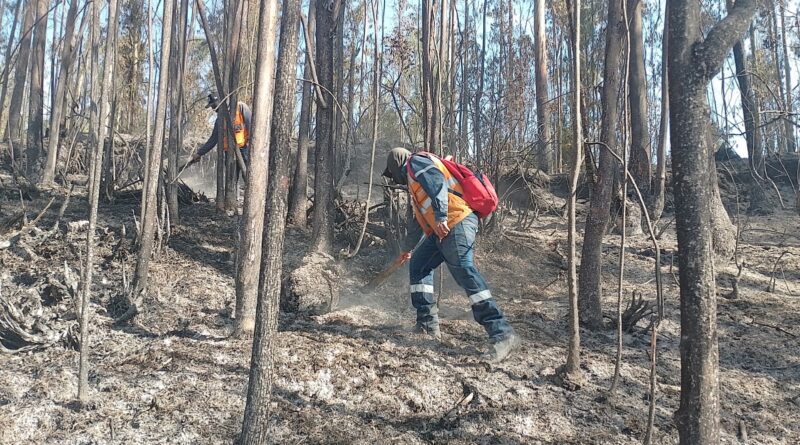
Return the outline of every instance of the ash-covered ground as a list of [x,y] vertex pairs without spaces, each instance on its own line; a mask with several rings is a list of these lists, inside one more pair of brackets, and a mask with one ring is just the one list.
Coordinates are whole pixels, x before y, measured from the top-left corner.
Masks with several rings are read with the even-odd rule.
[[[566,243],[566,220],[543,214],[529,229],[498,232],[480,238],[476,261],[524,342],[520,350],[506,362],[491,366],[479,358],[486,345],[483,331],[471,318],[466,298],[446,273],[440,305],[444,316],[442,344],[408,332],[413,322],[405,270],[377,289],[364,291],[360,287],[391,261],[384,247],[370,244],[353,260],[341,260],[342,274],[337,284],[341,297],[336,311],[315,317],[282,313],[275,354],[278,375],[272,405],[274,443],[379,444],[639,444],[645,432],[649,399],[649,332],[644,331],[646,320],[625,336],[620,388],[610,396],[616,343],[614,330],[582,331],[584,387],[567,392],[553,380],[555,369],[565,361],[567,337],[567,291],[558,253]],[[132,325],[114,326],[113,317],[132,274],[136,253],[131,243],[136,200],[101,206],[95,276],[90,307],[90,405],[79,409],[76,404],[78,352],[61,341],[41,350],[0,355],[0,444],[233,444],[241,427],[251,350],[249,340],[231,338],[236,218],[217,213],[212,202],[182,207],[181,223],[151,267],[150,288],[143,312]],[[732,260],[718,261],[720,381],[723,444],[738,444],[744,429],[751,444],[800,444],[800,242],[796,212],[780,209],[770,216],[743,217],[739,257],[746,259],[737,299],[726,299],[738,270]],[[24,210],[30,221],[55,196],[54,203],[34,228],[0,252],[0,293],[28,318],[57,333],[76,323],[75,300],[65,267],[78,277],[85,246],[86,193],[78,186],[57,230],[51,231],[64,190],[23,198],[5,175],[0,205],[0,223]],[[678,443],[672,416],[679,404],[680,377],[677,266],[670,261],[677,248],[671,228],[661,238],[667,316],[659,329],[658,404],[654,444]],[[634,291],[651,301],[655,298],[653,249],[645,235],[629,237],[623,290],[627,301]],[[615,317],[619,236],[609,235],[604,244],[604,308],[609,317]],[[291,227],[286,239],[286,266],[290,271],[304,256],[310,232]],[[774,275],[774,292],[766,291]]]

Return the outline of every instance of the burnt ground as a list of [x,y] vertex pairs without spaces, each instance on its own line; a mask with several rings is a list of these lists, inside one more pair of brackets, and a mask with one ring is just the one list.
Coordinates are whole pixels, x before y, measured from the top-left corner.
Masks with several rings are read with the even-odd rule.
[[[615,332],[611,329],[599,332],[582,331],[585,386],[570,392],[553,382],[554,370],[565,361],[567,292],[554,247],[566,243],[565,221],[558,216],[542,216],[527,230],[481,237],[477,262],[524,342],[520,352],[496,367],[479,360],[485,347],[483,330],[470,319],[467,300],[446,276],[442,300],[444,342],[440,344],[406,331],[413,319],[403,273],[369,294],[357,290],[390,260],[382,247],[369,245],[354,261],[342,261],[344,272],[338,284],[343,296],[338,310],[322,316],[281,315],[277,346],[272,429],[275,443],[440,444],[639,444],[645,431],[648,401],[649,335],[640,328],[625,335],[621,385],[613,396],[607,393],[614,370]],[[0,444],[210,444],[234,442],[241,426],[250,356],[250,341],[231,338],[236,219],[215,212],[210,202],[182,208],[182,223],[151,267],[150,288],[144,312],[132,326],[116,327],[111,323],[134,266],[135,254],[130,246],[138,204],[130,201],[101,207],[98,235],[98,258],[91,303],[90,404],[81,410],[76,406],[78,352],[59,343],[43,350],[0,356]],[[800,444],[800,243],[797,213],[782,209],[770,216],[755,216],[742,221],[741,257],[746,260],[738,299],[719,298],[720,383],[723,444],[737,444],[743,428],[751,444]],[[75,321],[74,296],[54,291],[48,283],[62,279],[64,264],[77,274],[85,247],[85,234],[75,222],[86,218],[86,198],[78,188],[57,232],[42,240],[53,221],[64,191],[57,191],[53,206],[20,244],[0,250],[0,294],[39,322],[64,329]],[[659,391],[654,444],[678,443],[672,415],[678,407],[680,383],[678,291],[670,262],[677,247],[673,230],[667,230],[662,239],[666,316],[659,333]],[[629,238],[624,285],[626,300],[634,290],[653,300],[653,249],[643,235]],[[619,236],[608,235],[604,249],[605,307],[610,318],[614,315]],[[0,223],[22,209],[18,194],[6,175],[0,195]],[[287,233],[286,256],[290,268],[304,254],[309,232],[293,228]],[[719,294],[728,294],[737,270],[732,260],[719,260]],[[33,219],[51,198],[48,193],[23,202],[29,219]],[[766,292],[774,269],[777,277],[774,293]]]

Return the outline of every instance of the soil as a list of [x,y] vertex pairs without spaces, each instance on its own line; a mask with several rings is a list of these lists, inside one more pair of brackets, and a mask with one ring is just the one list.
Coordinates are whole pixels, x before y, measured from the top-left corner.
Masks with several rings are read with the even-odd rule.
[[[476,262],[523,341],[521,349],[507,361],[491,366],[479,357],[486,347],[483,329],[471,319],[468,301],[447,274],[441,293],[442,343],[408,331],[414,319],[407,292],[407,272],[399,271],[384,285],[366,291],[360,288],[392,260],[380,245],[366,246],[354,260],[337,259],[341,274],[336,283],[340,300],[334,311],[323,315],[281,314],[277,341],[272,433],[274,443],[377,444],[639,444],[646,430],[649,397],[649,335],[646,319],[625,336],[620,385],[615,394],[608,393],[614,371],[615,333],[611,328],[600,332],[582,331],[582,367],[586,383],[574,392],[555,384],[555,369],[565,361],[567,293],[559,252],[566,250],[565,219],[544,213],[526,230],[495,231],[480,238]],[[98,233],[98,257],[90,307],[90,404],[76,405],[78,352],[62,342],[35,351],[0,355],[0,444],[233,444],[241,428],[252,341],[231,337],[236,218],[215,212],[213,202],[182,207],[181,223],[151,266],[150,289],[143,312],[131,326],[114,326],[113,319],[135,263],[135,249],[131,246],[137,202],[101,206]],[[743,427],[751,444],[800,444],[800,243],[797,214],[793,209],[741,218],[740,260],[745,261],[737,299],[726,299],[738,270],[733,260],[720,259],[717,265],[719,302],[718,317],[722,443],[737,444]],[[78,186],[57,232],[42,242],[41,230],[20,237],[21,244],[0,250],[0,296],[24,306],[27,315],[60,330],[75,322],[74,297],[68,291],[55,300],[45,290],[49,281],[63,279],[63,265],[78,273],[85,246],[85,234],[75,222],[87,219],[85,192]],[[669,227],[661,237],[666,319],[660,324],[655,444],[677,444],[673,415],[680,401],[679,315],[675,232]],[[644,235],[629,237],[623,287],[626,301],[634,291],[653,301],[653,246]],[[9,176],[1,176],[0,224],[23,209],[31,221],[54,195],[57,199],[36,225],[44,231],[53,226],[63,190],[49,191],[22,201]],[[608,235],[604,247],[604,308],[609,318],[615,317],[619,235]],[[289,228],[286,243],[287,272],[302,262],[310,235],[306,229]],[[774,292],[767,291],[774,274]]]

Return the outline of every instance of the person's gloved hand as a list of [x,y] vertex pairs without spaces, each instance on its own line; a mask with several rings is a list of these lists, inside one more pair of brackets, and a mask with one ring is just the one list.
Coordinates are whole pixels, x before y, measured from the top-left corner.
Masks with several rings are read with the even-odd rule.
[[395,259],[395,263],[399,264],[403,264],[408,261],[409,261],[413,253],[405,251],[401,252],[399,256]]
[[201,159],[201,156],[198,154],[196,153],[192,155],[190,162],[190,164],[193,164],[197,162]]

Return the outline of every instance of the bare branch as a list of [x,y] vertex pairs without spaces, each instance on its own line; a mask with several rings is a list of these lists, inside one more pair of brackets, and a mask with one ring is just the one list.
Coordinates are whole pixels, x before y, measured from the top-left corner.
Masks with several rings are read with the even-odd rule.
[[694,57],[697,64],[703,75],[705,81],[709,80],[720,71],[723,63],[729,53],[730,49],[747,29],[757,9],[757,0],[738,0],[728,13],[726,17],[711,29],[703,42],[696,47]]

